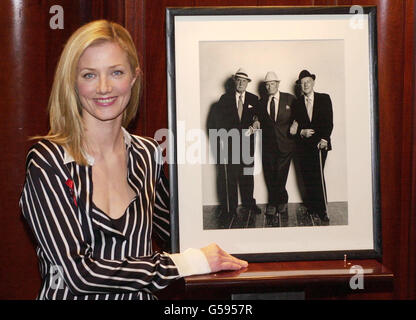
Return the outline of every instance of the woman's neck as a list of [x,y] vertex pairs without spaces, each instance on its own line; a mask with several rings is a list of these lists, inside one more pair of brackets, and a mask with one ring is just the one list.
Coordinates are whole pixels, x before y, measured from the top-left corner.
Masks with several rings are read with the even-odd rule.
[[120,125],[113,125],[109,123],[108,124],[104,124],[98,127],[94,126],[86,126],[85,133],[85,140],[88,152],[95,160],[98,160],[112,154],[119,152],[124,149],[124,140],[123,131]]

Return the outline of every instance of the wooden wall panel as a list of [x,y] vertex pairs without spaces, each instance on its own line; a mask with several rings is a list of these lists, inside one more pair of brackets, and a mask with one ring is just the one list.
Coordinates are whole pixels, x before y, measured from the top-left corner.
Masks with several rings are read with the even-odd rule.
[[258,5],[261,6],[310,6],[314,5],[314,0],[297,0],[293,1],[287,0],[278,0],[280,1],[272,0],[258,0]]
[[145,110],[146,126],[145,134],[153,137],[158,128],[167,128],[167,111],[166,62],[165,11],[166,7],[178,7],[193,6],[193,0],[183,0],[179,1],[167,0],[162,1],[146,1],[144,8],[144,24],[145,51],[144,78],[146,90]]
[[131,35],[138,51],[139,61],[142,71],[142,83],[141,98],[139,104],[138,114],[135,121],[132,124],[129,129],[133,132],[139,134],[146,135],[146,125],[147,121],[146,116],[146,82],[144,76],[145,65],[144,61],[145,51],[145,39],[144,35],[145,21],[143,17],[144,13],[145,0],[138,0],[136,1],[129,1],[125,2],[124,15],[124,25]]
[[402,202],[402,177],[404,173],[401,169],[403,157],[403,127],[408,124],[409,118],[403,117],[405,113],[411,112],[413,106],[405,103],[404,89],[405,61],[405,32],[406,10],[405,1],[395,1],[381,0],[379,1],[360,1],[366,5],[378,4],[378,44],[379,72],[379,95],[380,156],[381,203],[383,248],[383,263],[394,271],[396,275],[395,290],[395,297],[402,298],[408,296],[405,292],[408,284],[407,274],[402,267],[408,263],[408,255],[404,256],[400,253],[408,250],[409,246],[408,242],[401,242],[401,236],[404,231],[401,222],[408,221],[409,213]]
[[416,65],[415,60],[416,46],[415,42],[416,38],[416,31],[415,16],[416,2],[409,0],[405,4],[404,43],[404,57],[403,61],[404,65],[403,84],[404,89],[403,96],[402,119],[403,119],[402,132],[401,171],[401,197],[400,201],[402,205],[400,221],[400,243],[408,245],[400,245],[400,260],[399,264],[400,282],[398,290],[400,298],[407,298],[416,299],[416,209],[415,189],[416,183],[415,178],[416,166],[415,159],[416,145],[414,142],[416,137],[415,98],[416,100],[415,79],[415,71]]
[[[26,99],[26,93],[38,98],[36,103],[43,105],[45,93],[44,88],[31,86],[33,83],[45,81],[44,73],[45,63],[40,54],[33,54],[29,59],[32,68],[26,68],[21,63],[26,48],[34,45],[34,39],[22,34],[21,30],[29,24],[41,24],[43,19],[40,14],[16,2],[12,5],[1,1],[0,10],[3,14],[0,33],[2,48],[4,52],[0,64],[1,71],[0,80],[2,91],[0,106],[3,115],[0,119],[1,140],[2,150],[0,173],[1,179],[1,208],[0,213],[2,222],[0,226],[2,238],[1,247],[0,274],[1,287],[17,292],[18,282],[23,283],[24,276],[28,275],[28,280],[32,282],[29,286],[33,286],[39,283],[37,270],[32,268],[36,260],[33,249],[20,225],[19,211],[17,205],[19,190],[23,181],[22,169],[24,165],[25,152],[23,148],[26,144],[25,139],[26,127],[28,123],[37,128],[41,127],[46,121],[45,113],[37,113],[30,101]],[[45,46],[45,38],[38,35],[36,45],[42,51]],[[0,292],[0,298],[6,298],[6,292]]]
[[[125,9],[124,0],[111,1],[99,0],[88,1],[80,0],[16,0],[16,1],[0,1],[0,45],[2,49],[0,84],[2,98],[0,104],[2,114],[0,118],[1,142],[4,150],[1,157],[0,176],[0,189],[1,216],[0,233],[3,238],[0,245],[0,299],[33,299],[39,290],[40,282],[37,260],[30,232],[21,216],[18,202],[24,179],[25,156],[29,147],[33,142],[28,141],[28,137],[40,134],[46,134],[48,129],[47,104],[56,64],[67,38],[79,27],[92,20],[104,18],[125,24]],[[56,4],[62,6],[64,13],[64,29],[51,29],[48,22],[52,16],[49,12],[51,6]]]
[[409,224],[410,232],[408,242],[410,247],[409,250],[409,293],[408,298],[416,299],[416,222],[416,144],[413,142],[416,141],[416,50],[415,46],[416,42],[416,2],[414,2],[412,12],[412,21],[413,27],[410,27],[410,32],[413,32],[413,36],[411,36],[409,41],[413,44],[413,54],[410,54],[410,58],[413,62],[413,79],[409,82],[413,82],[413,90],[410,88],[413,93],[413,113],[410,118],[412,122],[412,137],[410,142],[412,151],[412,158],[409,169],[411,177],[410,185],[409,189],[403,192],[409,192],[410,196],[410,204],[408,210],[410,218]]
[[64,8],[65,25],[63,30],[49,28],[49,8],[57,1],[35,1],[1,1],[0,8],[0,30],[0,44],[2,52],[0,80],[1,94],[0,108],[2,112],[0,123],[2,151],[0,173],[1,232],[2,238],[0,252],[0,299],[30,299],[36,296],[40,284],[36,258],[30,234],[26,229],[26,225],[21,218],[18,202],[24,179],[25,156],[31,143],[27,140],[29,136],[46,133],[48,127],[47,112],[47,102],[56,62],[65,40],[85,18],[83,1],[59,1]]

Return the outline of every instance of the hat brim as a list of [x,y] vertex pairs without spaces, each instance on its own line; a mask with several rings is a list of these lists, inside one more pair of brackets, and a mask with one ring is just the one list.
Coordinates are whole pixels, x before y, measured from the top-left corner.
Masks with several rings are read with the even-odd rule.
[[248,80],[249,82],[253,81],[251,79],[245,76],[241,75],[233,75],[233,79],[238,78],[236,77]]
[[272,80],[264,80],[264,83],[271,82],[279,82],[282,80],[278,79],[279,80],[274,79]]
[[300,83],[303,78],[310,77],[315,81],[316,79],[316,75],[314,74],[310,74],[312,75],[305,76],[296,80],[296,84],[300,84]]

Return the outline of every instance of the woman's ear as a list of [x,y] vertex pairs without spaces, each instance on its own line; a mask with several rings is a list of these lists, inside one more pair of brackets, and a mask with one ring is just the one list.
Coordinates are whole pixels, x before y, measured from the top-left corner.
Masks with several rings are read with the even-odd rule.
[[140,67],[137,67],[135,70],[131,84],[132,88],[134,84],[137,79],[140,75],[141,72]]

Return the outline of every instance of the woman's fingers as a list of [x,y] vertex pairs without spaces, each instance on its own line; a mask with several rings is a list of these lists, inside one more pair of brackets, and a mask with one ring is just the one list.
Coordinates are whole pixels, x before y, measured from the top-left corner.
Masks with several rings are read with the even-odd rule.
[[217,244],[213,243],[201,249],[205,255],[207,259],[210,266],[212,272],[215,272],[223,270],[238,270],[247,267],[248,263],[245,261],[232,256],[219,247]]

